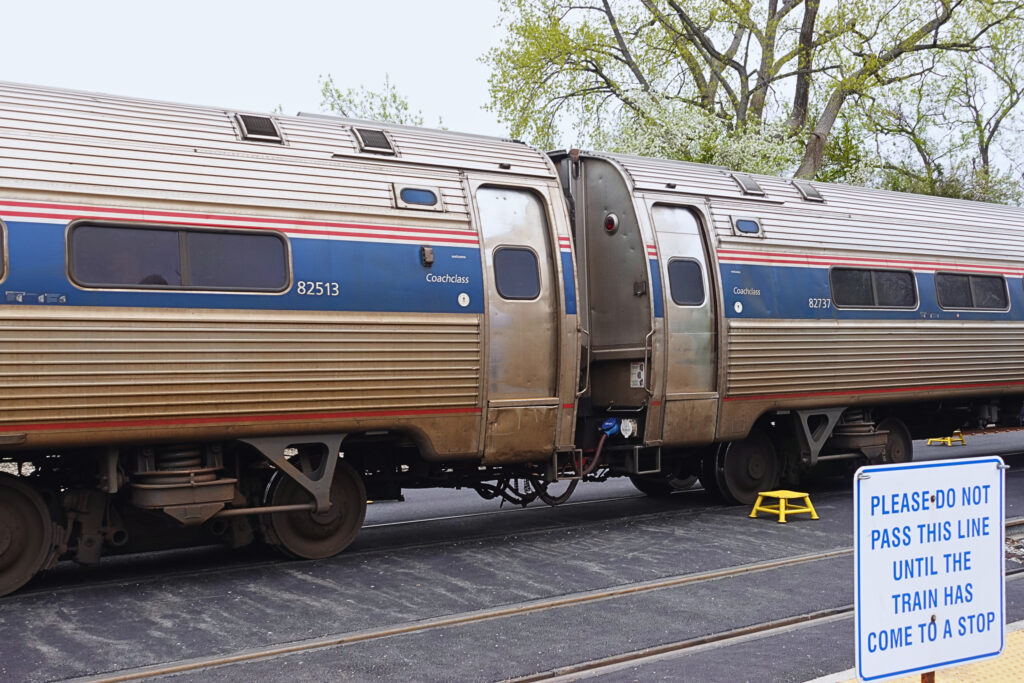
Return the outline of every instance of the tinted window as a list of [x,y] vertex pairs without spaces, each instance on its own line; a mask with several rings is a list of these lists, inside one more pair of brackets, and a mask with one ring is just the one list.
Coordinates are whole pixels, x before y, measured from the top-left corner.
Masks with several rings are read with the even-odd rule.
[[736,222],[736,227],[739,232],[747,234],[756,234],[760,232],[760,226],[756,221],[747,219],[738,219]]
[[540,283],[537,256],[530,249],[505,247],[494,251],[494,270],[497,289],[500,296],[506,299],[534,299],[540,294]]
[[676,304],[684,306],[699,305],[704,302],[705,295],[700,264],[691,260],[674,260],[669,263],[668,269],[671,297]]
[[286,286],[287,280],[283,243],[277,236],[243,233],[187,232],[187,248],[189,268],[189,284],[194,287],[224,289],[257,289],[280,290]]
[[872,291],[870,270],[834,269],[831,274],[831,286],[833,302],[838,306],[846,306],[861,307],[872,306],[874,302]]
[[873,271],[875,295],[875,304],[880,307],[913,307],[915,303],[914,275],[907,271]]
[[838,306],[858,307],[913,308],[916,304],[915,278],[911,271],[896,271],[837,268],[832,270],[830,275],[833,302]]
[[970,277],[974,308],[1005,309],[1008,305],[1006,288],[1002,277],[971,275]]
[[[73,279],[83,285],[107,287],[181,288],[239,290],[282,290],[287,284],[286,252],[283,241],[275,235],[244,233],[226,233],[195,230],[97,225],[77,225],[71,233],[70,266]],[[186,257],[187,271],[182,270],[182,253]]]
[[433,191],[423,189],[411,188],[403,188],[400,192],[400,196],[403,202],[410,204],[418,204],[432,206],[437,203],[437,198]]
[[73,278],[81,284],[103,286],[178,286],[182,285],[180,265],[179,231],[83,225],[75,228],[72,234],[71,265]]
[[1009,306],[1004,279],[998,276],[993,276],[941,273],[937,273],[935,277],[936,290],[939,304],[942,308],[966,308],[1005,309]]
[[944,308],[971,308],[972,300],[969,277],[965,275],[955,274],[944,274],[938,273],[935,277],[936,288],[939,305]]

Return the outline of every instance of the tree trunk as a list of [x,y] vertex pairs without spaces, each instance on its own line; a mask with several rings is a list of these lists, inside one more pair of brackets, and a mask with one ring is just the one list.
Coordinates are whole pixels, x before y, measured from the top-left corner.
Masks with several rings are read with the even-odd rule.
[[795,174],[797,178],[812,179],[822,166],[825,147],[832,128],[836,121],[838,114],[849,94],[845,89],[837,88],[831,95],[806,144],[804,156]]
[[788,124],[791,130],[796,134],[806,124],[810,91],[814,33],[816,18],[819,6],[819,0],[807,0],[799,37],[798,71],[791,115]]

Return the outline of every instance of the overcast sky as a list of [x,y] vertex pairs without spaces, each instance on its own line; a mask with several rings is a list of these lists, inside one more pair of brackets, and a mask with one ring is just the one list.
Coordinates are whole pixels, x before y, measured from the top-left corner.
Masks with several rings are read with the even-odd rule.
[[440,116],[449,129],[495,135],[505,135],[494,115],[481,109],[486,102],[488,69],[478,58],[501,40],[496,0],[277,0],[161,0],[37,0],[33,2],[0,1],[3,32],[0,80],[186,103],[267,112],[280,105],[286,114],[320,111],[319,76],[331,73],[337,86],[381,89],[386,73],[414,108],[423,112],[426,125],[435,126]]

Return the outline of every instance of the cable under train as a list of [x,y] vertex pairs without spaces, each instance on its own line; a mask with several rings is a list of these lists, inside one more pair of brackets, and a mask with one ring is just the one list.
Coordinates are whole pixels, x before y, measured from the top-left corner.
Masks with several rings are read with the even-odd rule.
[[966,425],[1018,424],[1024,383],[1024,213],[1018,208],[739,173],[711,166],[575,150],[544,153],[517,141],[318,115],[280,116],[0,83],[0,596],[63,559],[95,564],[102,555],[218,540],[234,547],[261,539],[298,558],[324,558],[344,550],[362,525],[367,499],[397,499],[409,487],[470,487],[489,499],[563,501],[579,480],[626,476],[649,495],[665,495],[699,477],[704,488],[734,503],[750,503],[758,491],[791,483],[822,461],[903,461],[911,458],[912,438]]

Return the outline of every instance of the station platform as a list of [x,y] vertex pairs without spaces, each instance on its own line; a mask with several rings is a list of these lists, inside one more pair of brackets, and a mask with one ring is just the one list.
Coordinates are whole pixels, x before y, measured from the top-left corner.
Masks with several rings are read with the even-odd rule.
[[[996,658],[935,671],[935,683],[1006,683],[1024,680],[1024,621],[1018,621],[1007,625],[1005,646],[1002,654]],[[851,669],[846,671],[815,679],[807,683],[857,683],[856,670]],[[891,683],[921,683],[921,673],[888,679]]]

